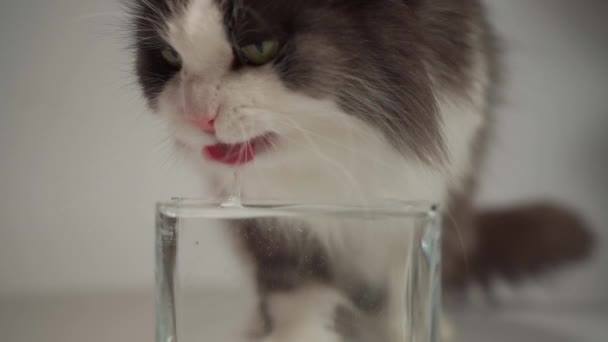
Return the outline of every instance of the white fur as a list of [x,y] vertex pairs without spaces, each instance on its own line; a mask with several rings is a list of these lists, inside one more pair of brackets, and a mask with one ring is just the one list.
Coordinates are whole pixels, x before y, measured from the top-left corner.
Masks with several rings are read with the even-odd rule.
[[[405,200],[425,200],[443,204],[449,187],[457,186],[470,167],[471,159],[470,145],[483,120],[481,114],[485,97],[482,91],[487,80],[480,77],[469,100],[455,100],[448,94],[437,94],[443,122],[442,132],[448,149],[449,162],[445,170],[434,169],[415,159],[406,159],[394,149],[378,130],[345,113],[334,102],[313,98],[287,89],[267,65],[240,73],[230,73],[228,66],[232,58],[232,50],[225,36],[221,13],[212,0],[192,0],[182,16],[177,16],[169,24],[165,37],[182,56],[184,69],[167,87],[159,99],[159,110],[166,116],[173,137],[203,163],[208,180],[222,192],[229,192],[233,179],[232,167],[202,160],[202,147],[218,142],[229,143],[242,142],[268,132],[277,133],[276,148],[256,157],[254,162],[240,167],[243,197],[255,199],[277,199],[299,201],[347,201],[353,203],[364,203],[372,198],[397,198]],[[289,295],[277,295],[271,301],[271,313],[277,327],[264,342],[301,341],[331,342],[337,339],[325,326],[336,303],[346,303],[339,293],[328,288],[310,287]],[[386,279],[390,271],[393,245],[405,239],[396,239],[390,234],[376,234],[363,223],[358,227],[349,226],[350,234],[342,227],[328,227],[328,223],[316,222],[313,226],[322,240],[329,248],[333,261],[366,270],[368,279]],[[201,113],[220,109],[216,124],[217,138],[209,136],[188,124],[186,114],[194,112]]]
[[341,342],[341,338],[333,328],[331,323],[334,319],[335,310],[338,305],[350,307],[348,300],[339,292],[332,288],[320,285],[311,285],[303,287],[292,292],[271,295],[269,299],[269,313],[274,319],[275,328],[268,337],[264,338],[261,342],[282,342],[286,341],[293,342]]

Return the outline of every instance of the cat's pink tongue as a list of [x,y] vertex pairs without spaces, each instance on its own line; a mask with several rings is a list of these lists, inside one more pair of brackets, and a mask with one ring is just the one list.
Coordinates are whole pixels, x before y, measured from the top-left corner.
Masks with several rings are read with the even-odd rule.
[[229,165],[241,165],[253,161],[255,156],[255,150],[253,144],[249,141],[244,143],[230,144],[224,144],[220,143],[212,146],[207,146],[203,148],[203,154],[208,158],[217,162]]

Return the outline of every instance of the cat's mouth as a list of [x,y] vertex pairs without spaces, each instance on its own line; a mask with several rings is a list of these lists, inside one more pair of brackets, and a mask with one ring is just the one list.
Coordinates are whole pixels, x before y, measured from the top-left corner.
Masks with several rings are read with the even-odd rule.
[[269,150],[273,144],[273,140],[277,137],[273,134],[270,133],[255,137],[247,141],[233,144],[218,143],[214,145],[205,146],[203,149],[203,155],[209,160],[228,165],[243,165],[253,161],[256,157],[258,155]]

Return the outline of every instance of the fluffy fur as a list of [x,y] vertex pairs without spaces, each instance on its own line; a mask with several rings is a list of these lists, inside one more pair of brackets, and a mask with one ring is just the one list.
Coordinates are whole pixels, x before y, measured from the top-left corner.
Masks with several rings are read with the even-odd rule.
[[[194,160],[200,160],[209,182],[221,193],[231,191],[234,167],[206,160],[201,156],[202,147],[218,143],[235,144],[272,132],[272,147],[252,162],[238,166],[243,181],[241,190],[245,198],[273,198],[298,201],[343,201],[364,203],[371,198],[394,198],[436,202],[444,207],[449,228],[446,232],[444,268],[447,279],[458,278],[463,272],[452,261],[466,259],[474,250],[476,235],[471,199],[491,116],[497,70],[492,34],[478,0],[146,0],[136,0],[133,7],[137,57],[137,72],[142,89],[152,108],[165,118],[174,140]],[[393,240],[390,234],[370,236],[365,227],[337,227],[328,234],[323,222],[308,222],[305,236],[290,237],[308,243],[306,252],[328,267],[317,267],[308,279],[282,280],[292,294],[278,293],[264,283],[264,276],[289,274],[289,267],[269,269],[269,265],[287,265],[298,249],[282,241],[280,225],[294,223],[251,221],[237,227],[247,239],[243,245],[257,270],[268,328],[263,341],[398,341],[389,328],[378,336],[367,336],[374,328],[353,337],[339,327],[363,312],[378,309],[357,304],[358,294],[348,293],[342,284],[356,277],[368,295],[376,288],[387,288],[386,284],[378,286],[373,282],[390,277],[390,262]],[[255,42],[268,37],[278,38],[281,48],[276,60],[262,66],[247,66],[235,52],[243,42]],[[206,134],[188,122],[187,115],[218,111],[214,134]],[[182,64],[175,68],[162,59],[161,51],[169,46],[181,56]],[[334,329],[325,329],[326,322],[334,322]],[[323,285],[331,278],[334,286]]]

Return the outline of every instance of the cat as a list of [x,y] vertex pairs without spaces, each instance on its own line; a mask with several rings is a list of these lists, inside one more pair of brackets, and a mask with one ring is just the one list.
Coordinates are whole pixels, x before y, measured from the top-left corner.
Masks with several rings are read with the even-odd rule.
[[[480,0],[132,0],[131,7],[137,78],[151,109],[163,116],[179,150],[201,164],[209,183],[219,192],[228,192],[233,181],[233,169],[240,170],[243,197],[278,198],[287,201],[364,201],[371,198],[395,198],[439,203],[444,215],[443,274],[445,289],[462,289],[472,281],[488,286],[497,275],[513,280],[563,262],[581,259],[589,253],[592,239],[579,218],[558,205],[538,204],[481,213],[473,207],[477,176],[483,161],[500,84],[500,55],[497,40]],[[321,281],[342,265],[337,261],[356,257],[350,247],[366,238],[344,230],[338,238],[348,242],[327,256],[328,237],[313,223],[303,236],[295,236],[296,241],[308,240],[307,252],[332,267],[319,267],[307,273],[310,279],[289,278],[289,260],[297,252],[293,245],[281,243],[281,222],[252,221],[239,224],[243,252],[253,263],[261,296],[262,341],[394,341],[373,329],[354,329],[367,324],[359,316],[383,301],[366,308],[356,298],[373,293],[373,274],[357,274],[361,292],[351,294],[341,286]],[[368,248],[383,248],[391,243],[380,238]],[[551,233],[559,238],[545,239]],[[325,328],[330,321],[335,329]],[[275,291],[278,286],[289,291]]]

